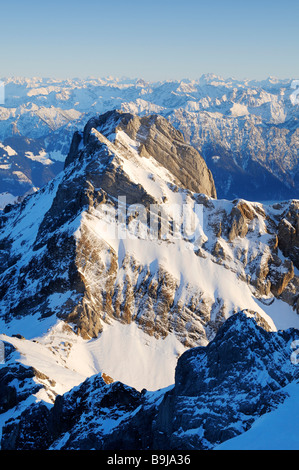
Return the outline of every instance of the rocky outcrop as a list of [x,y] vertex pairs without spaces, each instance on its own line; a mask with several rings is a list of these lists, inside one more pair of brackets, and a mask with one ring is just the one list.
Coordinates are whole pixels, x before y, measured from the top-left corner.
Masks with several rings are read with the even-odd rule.
[[283,387],[298,376],[297,367],[290,362],[290,343],[298,334],[296,330],[277,333],[268,332],[256,323],[260,318],[252,312],[239,313],[227,320],[219,330],[214,340],[205,348],[195,348],[188,351],[179,358],[176,370],[175,387],[165,395],[160,407],[156,422],[159,438],[155,442],[157,446],[163,435],[168,447],[174,449],[185,448],[208,449],[249,429],[253,423],[256,416],[261,416],[284,399]]
[[181,132],[173,128],[166,119],[158,115],[154,116],[140,117],[135,117],[125,126],[120,126],[131,138],[140,142],[139,152],[141,156],[146,156],[153,155],[156,160],[164,167],[170,170],[173,175],[177,178],[179,185],[198,193],[202,193],[216,199],[216,189],[214,184],[213,177],[204,160],[192,146],[187,145]]
[[44,386],[40,383],[36,382],[36,379],[48,380],[49,378],[32,367],[27,367],[19,363],[18,364],[3,366],[0,370],[0,414],[15,408],[19,404],[40,391]]
[[[238,269],[240,278],[249,283],[254,289],[256,297],[268,297],[272,295],[279,297],[283,296],[296,309],[297,297],[291,283],[293,279],[296,285],[297,276],[294,269],[296,248],[296,238],[289,239],[288,235],[296,233],[294,227],[289,223],[284,222],[286,216],[293,212],[297,202],[293,201],[268,206],[241,200],[234,200],[227,210],[222,209],[219,203],[220,209],[217,208],[217,202],[213,202],[214,210],[210,210],[207,224],[213,233],[215,242],[213,246],[208,240],[205,245],[214,256],[216,262],[230,269]],[[282,235],[282,226],[286,227],[287,233]],[[287,291],[292,291],[293,295],[287,295]],[[285,239],[285,243],[280,240]]]
[[295,266],[299,269],[299,201],[293,201],[283,219],[279,221],[278,230],[278,245],[284,255],[289,257],[293,262]]
[[237,237],[243,238],[247,235],[248,229],[248,224],[256,217],[256,213],[248,203],[244,201],[237,201],[236,205],[233,208],[230,215],[230,226],[228,236],[229,241],[233,241]]
[[71,391],[57,397],[52,407],[46,407],[41,403],[32,405],[16,419],[8,421],[3,429],[1,449],[30,449],[131,450],[172,450],[211,449],[217,445],[248,430],[257,418],[272,410],[287,397],[284,386],[299,379],[298,367],[290,360],[291,342],[298,338],[298,330],[270,332],[262,317],[254,312],[247,311],[235,314],[225,322],[209,345],[188,350],[178,360],[175,377],[175,384],[167,389],[150,392],[144,390],[140,392],[119,382],[106,384],[100,374],[93,376]]
[[272,257],[273,262],[271,266],[271,273],[269,277],[271,284],[271,292],[277,297],[281,295],[284,291],[294,276],[294,269],[293,264],[291,260],[285,260],[283,263],[280,258],[274,255],[273,259]]

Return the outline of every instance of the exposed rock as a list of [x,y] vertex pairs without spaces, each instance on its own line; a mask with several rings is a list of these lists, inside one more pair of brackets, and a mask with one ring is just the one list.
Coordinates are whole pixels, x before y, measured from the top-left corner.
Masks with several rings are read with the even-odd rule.
[[290,257],[296,267],[299,269],[299,201],[293,201],[287,214],[286,213],[286,217],[280,220],[278,227],[278,245],[284,255]]
[[[94,129],[100,130],[101,134],[109,138],[112,132],[116,132],[121,129],[132,139],[139,142],[139,155],[153,156],[164,168],[169,169],[177,179],[178,184],[194,192],[206,194],[216,199],[216,191],[212,175],[203,159],[195,149],[184,141],[184,138],[180,131],[176,130],[163,116],[155,115],[140,117],[118,111],[111,111],[101,116],[90,119],[84,128],[83,137],[83,142],[86,146],[95,140],[90,132]],[[68,160],[66,164],[73,160],[74,151],[72,147],[77,146],[78,135],[73,140]]]
[[[231,214],[232,221],[231,223],[231,227],[229,231],[228,236],[229,241],[231,241],[238,237],[244,238],[246,235],[248,230],[247,219],[246,215],[244,214],[248,214],[248,211],[244,211],[244,207],[249,207],[244,204],[242,206],[238,205],[233,208]],[[253,217],[253,216],[251,212],[250,213],[251,221]]]
[[[54,313],[76,326],[77,332],[84,338],[97,337],[102,330],[102,319],[112,317],[128,323],[134,320],[150,335],[167,337],[170,325],[176,330],[178,322],[172,309],[177,310],[174,299],[179,287],[175,278],[158,266],[154,273],[146,266],[137,265],[138,261],[132,258],[124,258],[121,263],[116,252],[103,240],[93,234],[88,224],[94,220],[93,210],[97,211],[100,204],[109,203],[112,209],[116,208],[115,201],[119,195],[126,197],[127,204],[142,204],[147,208],[159,202],[149,194],[141,184],[133,182],[120,164],[119,157],[124,151],[126,159],[135,158],[129,146],[125,147],[121,139],[109,140],[111,133],[115,136],[120,130],[138,141],[144,139],[148,149],[155,152],[152,156],[169,171],[178,184],[183,184],[179,176],[184,173],[184,184],[188,187],[188,174],[194,174],[190,186],[199,191],[205,190],[209,196],[215,194],[212,178],[203,159],[192,147],[185,144],[181,134],[164,119],[156,116],[141,118],[125,113],[114,111],[87,121],[82,135],[76,131],[60,182],[52,183],[44,192],[54,200],[41,218],[35,238],[28,241],[28,250],[33,250],[33,256],[15,272],[16,259],[12,257],[11,241],[3,226],[3,240],[6,268],[0,294],[7,318],[37,313],[44,318]],[[125,288],[116,281],[119,270],[130,272],[134,280],[125,279]],[[12,215],[12,224],[26,213],[25,205],[16,208]],[[57,294],[63,297],[69,293],[62,304],[53,308],[49,299]],[[79,226],[80,236],[74,237],[69,228],[81,217],[82,221]],[[10,302],[7,309],[9,293],[12,289],[15,300]],[[32,291],[31,287],[38,278],[37,290]],[[22,291],[22,297],[16,298],[18,291]],[[189,345],[190,339],[184,338],[185,343]],[[179,331],[185,330],[181,324]],[[83,140],[84,147],[79,146]]]
[[39,374],[31,367],[26,367],[19,363],[17,364],[4,366],[0,368],[0,414],[14,407],[19,403],[38,391],[43,387],[40,383],[35,383],[34,378]]
[[227,320],[219,330],[214,340],[207,347],[195,348],[188,351],[179,358],[176,370],[175,387],[164,396],[156,421],[157,439],[154,444],[159,446],[161,432],[164,437],[164,445],[172,449],[208,449],[249,429],[254,421],[255,417],[267,412],[284,398],[282,388],[288,383],[298,377],[298,371],[290,360],[290,343],[297,335],[297,330],[277,333],[267,332],[256,324],[253,314],[240,313]]
[[70,164],[77,158],[79,150],[79,145],[82,140],[82,136],[79,131],[75,131],[72,139],[69,152],[65,160],[64,167],[64,168]]
[[172,173],[178,180],[179,184],[197,193],[202,193],[216,199],[216,191],[212,175],[202,158],[194,148],[186,144],[183,136],[180,131],[174,129],[165,118],[157,115],[142,118],[134,117],[135,122],[131,121],[128,126],[123,128],[132,138],[140,141],[142,145],[142,151],[154,156],[160,164],[166,168],[170,168]]
[[47,450],[52,440],[52,432],[53,432],[50,419],[50,412],[48,407],[42,404],[36,404],[29,407],[23,412],[19,419],[15,420],[9,420],[5,426],[5,431],[2,437],[1,448],[8,450],[15,450],[19,449],[26,450]]
[[294,276],[294,269],[292,261],[288,260],[284,260],[284,262],[278,259],[279,262],[271,266],[271,274],[270,278],[271,284],[271,291],[275,296],[279,296],[283,292],[290,281]]

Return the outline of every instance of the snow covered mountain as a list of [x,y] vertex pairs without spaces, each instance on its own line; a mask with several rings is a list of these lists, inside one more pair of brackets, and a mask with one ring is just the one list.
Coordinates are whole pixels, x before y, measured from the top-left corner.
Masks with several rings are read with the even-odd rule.
[[268,201],[298,198],[298,180],[299,176],[298,155],[298,105],[295,98],[296,91],[292,85],[292,80],[278,80],[271,78],[260,82],[244,80],[226,79],[210,74],[195,80],[171,81],[151,83],[136,79],[74,79],[68,80],[12,78],[3,79],[5,87],[5,104],[0,107],[0,193],[8,192],[14,196],[24,195],[28,190],[41,187],[61,171],[74,131],[82,128],[90,117],[114,109],[118,109],[140,115],[160,114],[167,118],[202,155],[213,173],[218,197],[227,199],[242,198],[253,201]]
[[[5,347],[5,360],[0,368],[0,422],[3,427],[2,448],[23,448],[31,441],[36,449],[42,436],[36,423],[42,423],[49,435],[42,437],[43,447],[75,448],[73,435],[81,448],[118,445],[123,425],[132,428],[155,418],[157,429],[147,438],[158,449],[157,436],[163,434],[167,447],[210,448],[246,430],[266,410],[266,401],[274,405],[286,395],[268,392],[282,389],[297,378],[297,369],[290,359],[290,344],[298,332],[282,333],[276,331],[299,327],[298,277],[299,261],[299,233],[298,200],[290,200],[274,204],[218,199],[212,174],[201,156],[165,118],[156,114],[140,116],[118,111],[111,111],[92,118],[74,134],[61,172],[41,189],[28,196],[19,204],[6,206],[0,217],[1,278],[0,301],[0,339]],[[210,420],[199,410],[189,428],[183,417],[185,408],[201,410],[207,389],[195,380],[198,361],[215,365],[215,349],[210,362],[202,357],[222,340],[226,327],[236,338],[233,343],[249,345],[252,331],[264,348],[256,357],[254,347],[246,368],[255,360],[256,394],[265,386],[265,402],[257,402],[254,396],[246,420],[244,408],[238,408],[238,422],[229,433],[231,414],[222,422],[216,437],[202,437],[208,430],[201,422]],[[90,399],[105,421],[91,421],[102,441],[84,440],[85,424],[80,435],[76,425],[90,420]],[[260,368],[260,361],[269,346],[276,364],[281,362],[277,352],[281,346],[284,366],[275,378],[270,360]],[[195,388],[184,393],[180,374],[186,375]],[[219,393],[224,383],[219,383],[210,405],[222,400]],[[73,413],[73,403],[82,399],[75,422],[70,417]],[[241,396],[249,383],[244,379],[238,391]],[[234,364],[234,347],[225,360]],[[54,415],[58,428],[47,429]],[[120,445],[137,445],[128,432],[128,442]],[[173,415],[173,393],[179,398]],[[207,385],[216,370],[202,379]],[[256,333],[255,321],[264,329]],[[227,391],[237,379],[233,376]],[[265,380],[265,373],[273,378]]]

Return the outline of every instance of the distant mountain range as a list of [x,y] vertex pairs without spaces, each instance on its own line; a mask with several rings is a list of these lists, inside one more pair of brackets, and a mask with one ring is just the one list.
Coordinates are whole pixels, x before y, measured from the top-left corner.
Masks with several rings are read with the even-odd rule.
[[74,131],[82,129],[91,116],[115,109],[140,115],[161,114],[184,135],[185,140],[197,149],[213,174],[218,197],[230,199],[239,198],[255,201],[266,201],[299,198],[299,129],[298,125],[299,109],[291,79],[279,80],[272,78],[262,81],[226,79],[210,74],[195,80],[170,81],[150,83],[140,79],[100,79],[94,78],[61,80],[42,78],[3,78],[5,89],[5,102],[0,108],[0,196],[0,206],[4,206],[7,202],[43,186],[62,170]]

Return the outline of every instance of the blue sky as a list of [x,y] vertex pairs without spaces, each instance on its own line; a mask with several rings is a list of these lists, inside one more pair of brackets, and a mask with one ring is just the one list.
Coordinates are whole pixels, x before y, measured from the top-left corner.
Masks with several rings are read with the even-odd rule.
[[264,79],[271,75],[280,78],[299,78],[299,30],[298,26],[299,12],[299,0],[254,0],[248,1],[238,0],[182,0],[153,0],[149,1],[121,0],[67,0],[44,2],[33,0],[13,0],[1,3],[0,16],[0,56],[1,62],[0,77],[14,76],[81,77],[94,76],[98,77],[115,76],[141,77],[150,80],[197,78],[206,73],[214,73],[227,77]]

